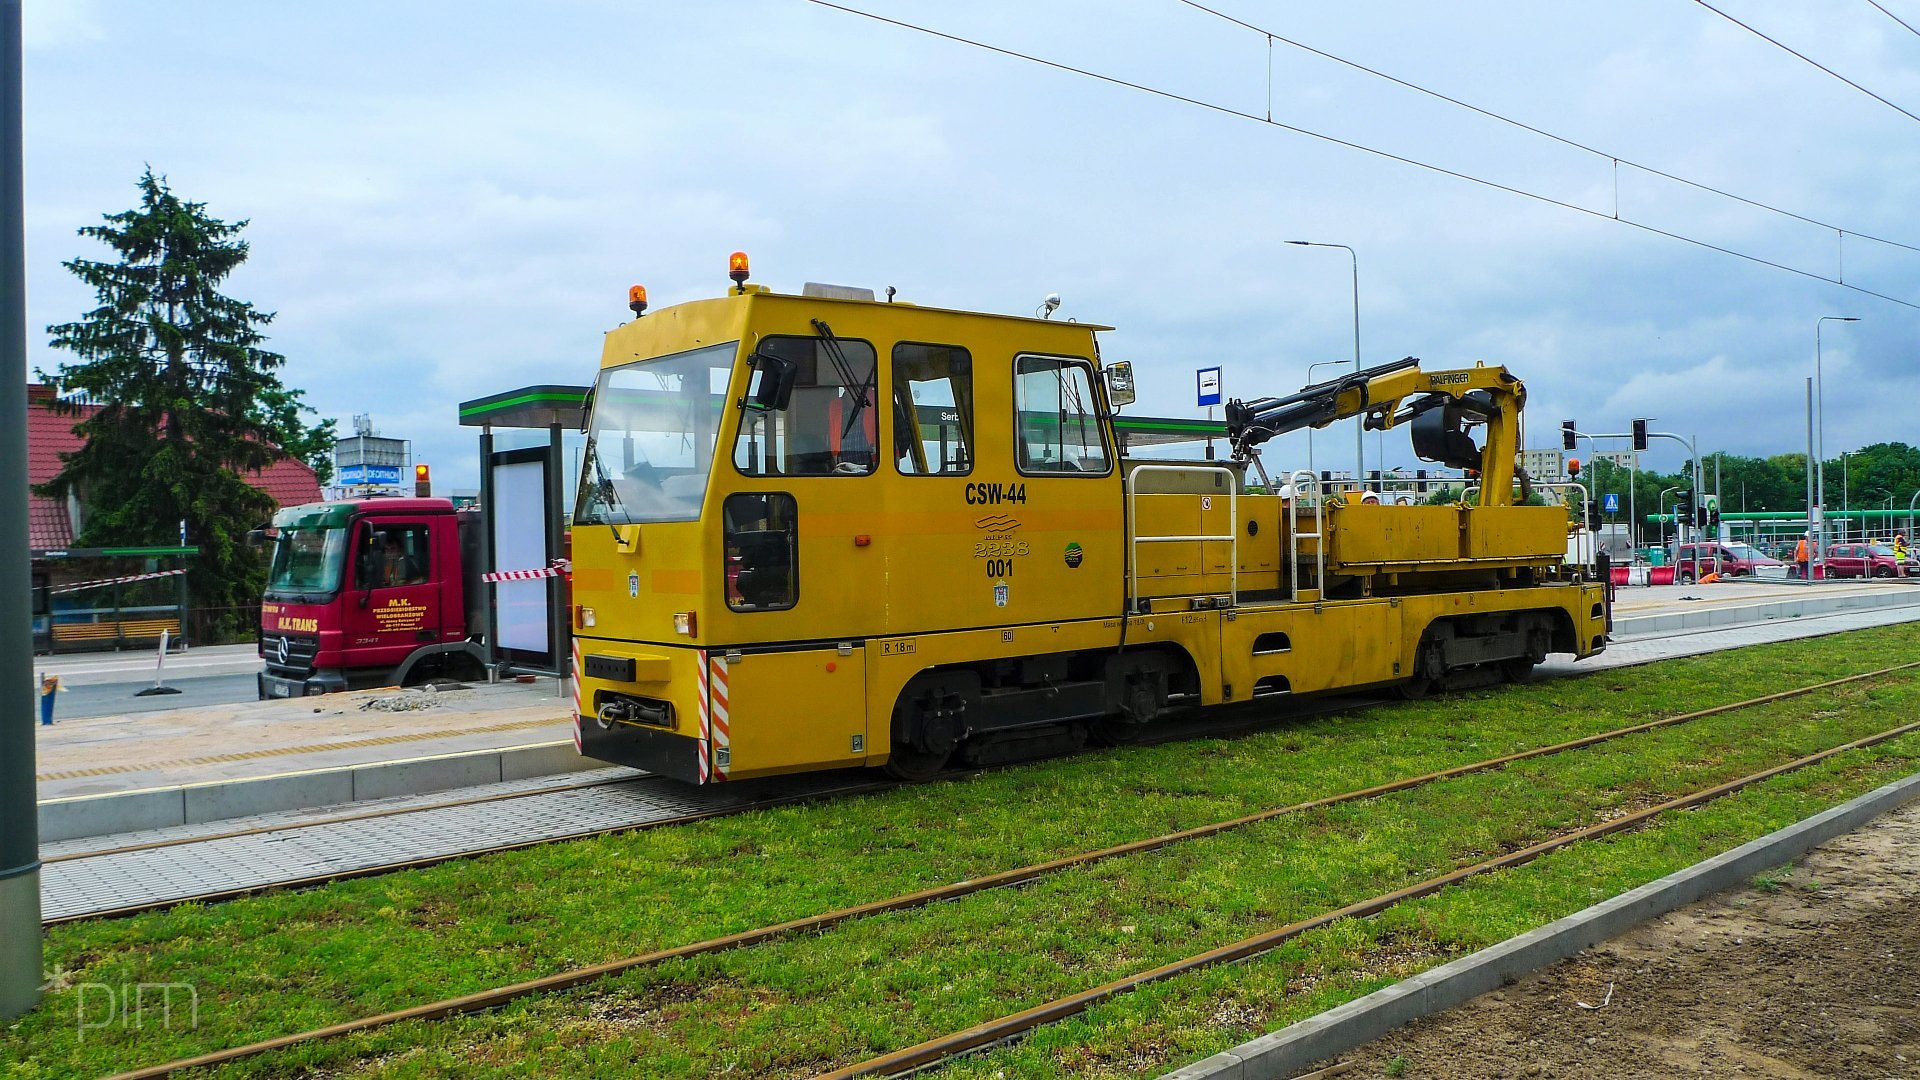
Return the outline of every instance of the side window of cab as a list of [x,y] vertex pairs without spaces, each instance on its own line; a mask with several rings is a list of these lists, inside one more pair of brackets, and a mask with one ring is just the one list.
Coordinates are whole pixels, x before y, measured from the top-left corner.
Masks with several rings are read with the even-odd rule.
[[1015,358],[1015,445],[1017,470],[1024,475],[1106,476],[1113,469],[1094,392],[1092,366],[1081,359],[1024,354]]

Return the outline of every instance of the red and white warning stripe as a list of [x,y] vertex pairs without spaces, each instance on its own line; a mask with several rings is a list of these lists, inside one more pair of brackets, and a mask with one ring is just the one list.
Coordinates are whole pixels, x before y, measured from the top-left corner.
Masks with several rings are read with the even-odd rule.
[[64,584],[48,590],[50,594],[58,594],[98,587],[142,581],[182,575],[187,573],[187,569],[174,569],[164,571],[145,573],[134,575]]
[[577,752],[584,754],[582,726],[583,721],[582,712],[581,684],[582,670],[581,647],[577,639],[572,642],[572,660],[571,675],[573,702],[573,739]]
[[712,655],[710,659],[711,727],[713,751],[713,771],[716,780],[726,781],[731,766],[728,707],[728,665],[724,655]]
[[696,650],[698,737],[697,768],[698,782],[703,785],[709,781],[710,730],[708,655],[706,650]]
[[535,569],[499,571],[483,574],[482,581],[490,583],[505,581],[535,580],[563,576],[570,576],[571,568],[569,560],[557,559],[549,567]]

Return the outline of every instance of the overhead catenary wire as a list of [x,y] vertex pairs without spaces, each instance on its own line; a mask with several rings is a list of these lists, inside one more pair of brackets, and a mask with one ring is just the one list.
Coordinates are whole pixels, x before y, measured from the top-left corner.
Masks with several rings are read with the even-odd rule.
[[1236,108],[1003,47],[826,0],[802,0],[806,3],[914,32],[1217,113],[1262,124],[1302,136],[1603,220],[1614,221],[1632,228],[1812,280],[1827,283],[1918,311],[1920,305],[1848,282],[1634,220],[1500,182],[1262,116]]
[[1903,19],[1893,13],[1875,0],[1866,0],[1869,4],[1913,34],[1920,37],[1920,31]]
[[[1266,37],[1270,43],[1278,42],[1471,112],[1612,162],[1616,166],[1623,164],[1642,172],[1821,228],[1911,251],[1920,252],[1920,246],[1837,225],[1728,191],[1720,187],[1686,178],[1553,132],[1298,41],[1193,0],[1175,0],[1177,2]],[[1269,120],[1271,116],[1271,77],[1269,73]]]
[[1733,16],[1715,7],[1706,0],[1694,0],[1694,2],[1726,20],[1838,80],[1915,121],[1920,123],[1920,116],[1826,66]]

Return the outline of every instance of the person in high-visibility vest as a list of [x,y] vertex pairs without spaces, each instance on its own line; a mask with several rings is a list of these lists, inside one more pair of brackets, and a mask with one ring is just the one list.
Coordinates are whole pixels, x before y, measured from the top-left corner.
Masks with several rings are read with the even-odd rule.
[[1902,564],[1908,560],[1908,544],[1906,538],[1903,533],[1895,536],[1892,546],[1895,556]]
[[1798,542],[1795,555],[1795,560],[1798,567],[1799,577],[1808,578],[1810,569],[1808,545],[1806,537],[1802,536]]

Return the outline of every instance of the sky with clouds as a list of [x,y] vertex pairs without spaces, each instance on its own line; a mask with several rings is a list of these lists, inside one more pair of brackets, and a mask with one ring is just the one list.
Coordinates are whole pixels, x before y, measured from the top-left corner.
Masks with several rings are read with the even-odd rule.
[[[1369,146],[1597,211],[1587,215],[1226,114],[982,51],[796,0],[553,0],[540,4],[25,0],[29,326],[69,321],[92,300],[60,261],[101,252],[74,231],[132,203],[146,164],[219,217],[249,219],[253,256],[228,291],[277,314],[270,341],[322,416],[371,413],[382,434],[410,438],[442,486],[476,486],[476,438],[456,423],[457,402],[534,382],[586,383],[632,282],[646,283],[655,307],[720,292],[729,250],[750,251],[757,280],[787,292],[810,280],[885,288],[923,304],[1025,314],[1056,290],[1065,316],[1115,325],[1103,355],[1135,361],[1145,414],[1193,416],[1193,369],[1223,364],[1229,395],[1261,396],[1299,387],[1311,362],[1352,358],[1352,286],[1346,252],[1288,246],[1292,238],[1349,244],[1359,253],[1362,354],[1369,364],[1414,354],[1433,364],[1506,363],[1529,384],[1530,445],[1557,445],[1559,420],[1616,432],[1637,415],[1731,453],[1767,454],[1805,447],[1804,389],[1820,315],[1862,317],[1824,331],[1828,453],[1884,439],[1916,442],[1918,310],[1615,223],[1616,156],[1858,232],[1920,246],[1920,124],[1686,0],[1564,4],[1358,0],[1318,6],[1219,0],[1220,13],[1599,149],[1597,157],[1414,93],[1172,0],[938,3],[848,0],[849,5]],[[1619,215],[1832,278],[1920,304],[1920,254],[1771,214],[1619,165]],[[1715,0],[1718,7],[1897,103],[1920,113],[1920,38],[1864,1]],[[1350,429],[1318,436],[1316,453],[1352,455]],[[1276,441],[1268,459],[1305,464],[1299,435]],[[1415,465],[1402,434],[1384,444],[1389,465]],[[1920,0],[1883,0],[1889,10],[1920,27]],[[62,359],[33,334],[30,361],[49,370]]]

